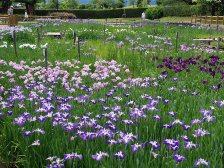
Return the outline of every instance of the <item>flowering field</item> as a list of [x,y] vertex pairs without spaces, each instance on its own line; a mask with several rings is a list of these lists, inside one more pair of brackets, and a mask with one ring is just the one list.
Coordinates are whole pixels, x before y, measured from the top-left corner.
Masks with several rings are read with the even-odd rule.
[[[221,37],[223,34],[191,25],[146,25],[140,24],[117,26],[108,26],[92,23],[82,23],[76,21],[63,22],[58,20],[53,22],[41,21],[35,24],[27,24],[22,27],[0,30],[0,150],[0,163],[8,166],[32,168],[47,167],[75,167],[126,167],[130,168],[157,167],[183,168],[198,167],[223,167],[224,130],[223,126],[224,96],[223,82],[224,76],[224,53],[215,49],[216,43],[209,46],[198,44],[193,44],[192,38],[215,37]],[[64,32],[66,36],[62,39],[50,37],[37,36],[37,28],[39,33],[48,32]],[[81,38],[80,60],[73,37],[74,31]],[[12,34],[16,30],[16,42],[18,57],[16,57]],[[43,56],[43,47],[48,47],[48,65]],[[178,31],[179,36],[175,37]]]

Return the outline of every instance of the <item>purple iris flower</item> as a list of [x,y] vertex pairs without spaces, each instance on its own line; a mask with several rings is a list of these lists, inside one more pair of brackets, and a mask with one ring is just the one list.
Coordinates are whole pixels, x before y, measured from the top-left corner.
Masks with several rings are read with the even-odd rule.
[[177,151],[179,149],[179,145],[180,145],[179,141],[178,141],[174,139],[165,139],[164,138],[163,143],[167,146],[173,151]]
[[159,149],[160,148],[160,144],[156,141],[149,141],[148,144],[152,145],[153,149]]
[[26,131],[22,133],[24,136],[29,136],[34,132],[28,131]]
[[173,117],[178,113],[171,111],[173,112],[168,112],[167,114],[172,117]]
[[204,129],[200,128],[196,130],[195,131],[193,135],[195,137],[201,137],[205,135],[208,135],[210,133],[206,130],[202,130]]
[[116,153],[115,152],[114,157],[121,159],[124,159],[126,155],[121,151],[120,151]]
[[92,158],[97,161],[101,161],[103,158],[108,157],[109,157],[108,153],[103,152],[99,151],[101,152],[94,154],[96,155],[92,155]]
[[74,153],[70,153],[72,154],[65,154],[64,156],[64,160],[76,159],[77,158],[80,160],[82,160],[83,156],[80,154]]
[[181,162],[185,160],[186,158],[183,156],[176,154],[172,156],[174,157],[172,158],[174,158],[176,162]]
[[198,146],[199,145],[192,143],[194,142],[188,141],[190,142],[186,142],[185,145],[185,149],[189,150],[193,148],[197,148]]
[[163,119],[158,115],[154,115],[152,118],[158,121],[161,121]]
[[14,119],[14,122],[13,122],[15,125],[24,126],[26,122],[26,118],[22,116],[19,117]]
[[208,162],[204,159],[200,158],[195,162],[194,167],[199,167],[201,165],[205,165],[203,166],[209,167],[209,162]]
[[139,143],[131,145],[132,152],[136,152],[138,149],[142,147],[142,144],[137,144]]

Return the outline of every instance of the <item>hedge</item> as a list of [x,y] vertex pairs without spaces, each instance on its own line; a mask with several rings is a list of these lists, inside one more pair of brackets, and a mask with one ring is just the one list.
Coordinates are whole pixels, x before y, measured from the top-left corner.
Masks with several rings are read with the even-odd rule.
[[206,11],[202,6],[198,5],[175,5],[173,6],[161,6],[149,7],[146,11],[146,18],[151,19],[158,19],[162,17],[173,16],[183,16],[200,15],[200,14],[205,15],[206,13]]
[[[106,18],[121,18],[124,13],[124,9],[112,9],[98,10],[80,9],[76,9],[72,10],[58,10],[58,12],[74,13],[77,18],[85,19],[89,19]],[[126,17],[129,18],[137,17],[141,17],[142,12],[143,12],[148,8],[127,8],[129,9],[125,9]],[[57,10],[51,9],[45,9],[41,10],[37,9],[36,11],[35,9],[35,15],[42,16],[47,16],[51,14],[49,13],[57,12]],[[14,14],[19,14],[24,15],[24,9],[14,9]]]
[[198,5],[178,5],[174,6],[164,6],[162,10],[163,10],[163,16],[189,16],[194,15],[205,14],[206,10],[203,10],[202,6]]

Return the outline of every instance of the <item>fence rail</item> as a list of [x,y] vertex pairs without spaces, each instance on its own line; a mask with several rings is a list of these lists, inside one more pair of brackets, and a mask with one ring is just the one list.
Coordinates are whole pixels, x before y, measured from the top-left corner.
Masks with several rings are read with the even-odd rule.
[[7,15],[0,15],[0,25],[8,25],[8,20],[9,20]]
[[1,25],[16,26],[18,23],[19,18],[15,15],[9,15],[11,16],[5,15],[0,15],[0,25]]
[[193,15],[191,18],[191,23],[195,23],[206,24],[213,24],[220,25],[224,25],[224,16],[203,16]]

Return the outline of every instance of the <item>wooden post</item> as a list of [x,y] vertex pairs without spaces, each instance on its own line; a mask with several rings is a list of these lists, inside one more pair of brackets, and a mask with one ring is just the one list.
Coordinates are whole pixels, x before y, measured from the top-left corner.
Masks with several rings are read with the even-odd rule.
[[106,25],[104,23],[104,45],[106,41]]
[[76,39],[76,34],[77,33],[73,32],[73,43],[75,47]]
[[217,39],[217,49],[216,51],[218,54],[220,46],[220,42],[221,40],[219,36]]
[[216,29],[217,33],[219,30],[219,24],[217,24]]
[[176,54],[178,51],[178,42],[179,36],[179,32],[176,32]]
[[48,58],[47,47],[44,47],[43,50],[43,55],[45,59],[45,68],[47,72],[48,69]]
[[216,23],[218,26],[218,14],[216,17]]
[[37,30],[37,45],[39,48],[40,44],[40,39],[41,41],[40,35],[40,31],[38,27]]
[[80,38],[78,36],[78,52],[79,62],[81,59],[80,46]]
[[16,43],[16,31],[14,29],[13,34],[13,44],[15,56],[18,58],[17,48]]
[[205,17],[205,24],[207,24],[207,14]]
[[202,16],[200,14],[200,25],[202,22]]
[[40,28],[41,36],[42,34],[43,24],[42,26],[41,24]]

